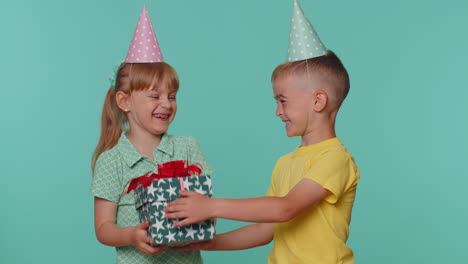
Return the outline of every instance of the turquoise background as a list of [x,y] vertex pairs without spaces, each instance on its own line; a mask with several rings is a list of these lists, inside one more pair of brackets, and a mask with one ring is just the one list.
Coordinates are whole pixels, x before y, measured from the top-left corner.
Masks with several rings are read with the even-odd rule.
[[[0,5],[1,140],[0,157],[2,211],[0,219],[0,263],[113,263],[115,249],[98,244],[93,227],[93,198],[88,195],[91,178],[89,162],[99,134],[99,120],[104,96],[108,88],[108,77],[115,64],[124,58],[143,3],[147,3],[165,58],[180,74],[179,112],[170,132],[195,136],[216,172],[214,179],[215,196],[233,198],[261,196],[266,193],[275,161],[298,146],[299,138],[286,138],[282,122],[274,116],[275,106],[269,80],[272,69],[286,59],[292,1],[252,0],[224,1],[217,0],[125,1],[121,0],[43,1],[2,1]],[[467,123],[468,73],[467,1],[402,1],[321,1],[301,0],[302,7],[325,44],[340,56],[350,73],[352,85],[350,94],[338,117],[337,134],[355,156],[362,175],[354,208],[349,244],[355,252],[357,263],[466,263],[468,210],[466,195],[468,154]],[[237,252],[204,252],[206,263],[265,263],[270,246]],[[245,224],[231,221],[219,221],[218,230],[223,232]]]

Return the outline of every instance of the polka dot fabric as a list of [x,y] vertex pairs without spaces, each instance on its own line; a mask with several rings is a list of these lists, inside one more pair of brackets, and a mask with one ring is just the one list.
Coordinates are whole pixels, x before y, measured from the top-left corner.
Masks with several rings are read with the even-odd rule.
[[321,41],[318,35],[307,18],[305,16],[302,9],[296,0],[294,2],[293,16],[291,23],[290,39],[288,53],[288,57],[287,61],[297,61],[321,56],[326,54],[327,50]]
[[126,57],[125,62],[130,63],[149,63],[164,62],[163,57],[151,22],[145,5],[141,12],[137,26],[135,30],[133,38]]
[[[160,145],[154,151],[154,161],[140,154],[130,142],[125,134],[122,134],[117,145],[111,149],[101,154],[97,160],[90,193],[94,196],[109,200],[117,203],[116,224],[121,227],[138,225],[140,223],[138,214],[135,205],[134,193],[127,194],[120,196],[127,182],[132,179],[143,175],[149,171],[156,171],[158,163],[164,163],[173,160],[188,160],[190,164],[197,163],[201,163],[203,170],[202,175],[211,175],[213,172],[201,150],[196,139],[190,136],[177,136],[166,134],[163,135]],[[160,254],[152,256],[141,254],[134,246],[116,247],[117,255],[117,259],[116,263],[129,264],[162,264],[166,263],[177,264],[198,264],[203,262],[199,251],[175,252],[170,249],[166,249]]]

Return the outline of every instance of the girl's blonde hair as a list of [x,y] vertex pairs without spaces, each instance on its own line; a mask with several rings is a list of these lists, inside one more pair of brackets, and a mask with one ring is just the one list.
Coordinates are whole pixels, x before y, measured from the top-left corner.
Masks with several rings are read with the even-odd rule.
[[92,157],[91,166],[93,173],[98,158],[103,152],[110,149],[116,145],[123,131],[123,128],[127,120],[125,113],[118,107],[115,96],[119,90],[129,95],[133,92],[148,89],[156,89],[165,86],[170,90],[178,90],[179,86],[179,81],[177,73],[169,64],[162,62],[160,63],[122,63],[117,73],[115,85],[110,87],[105,98],[101,119],[101,130],[100,137]]

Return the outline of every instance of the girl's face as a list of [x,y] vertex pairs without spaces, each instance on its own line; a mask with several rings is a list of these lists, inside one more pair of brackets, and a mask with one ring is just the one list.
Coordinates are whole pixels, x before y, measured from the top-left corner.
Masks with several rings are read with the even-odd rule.
[[154,136],[159,136],[167,131],[176,114],[177,110],[176,96],[177,90],[175,89],[171,90],[166,87],[162,87],[155,89],[152,88],[140,91],[133,92],[128,98],[128,109],[123,109],[126,110],[131,132],[133,133],[148,133]]

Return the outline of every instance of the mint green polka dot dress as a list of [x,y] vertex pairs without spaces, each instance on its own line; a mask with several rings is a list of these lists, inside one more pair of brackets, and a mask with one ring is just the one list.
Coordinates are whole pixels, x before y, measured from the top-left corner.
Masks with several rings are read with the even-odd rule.
[[[154,151],[154,161],[140,154],[123,133],[119,140],[117,145],[111,149],[102,153],[97,160],[92,182],[90,195],[112,201],[118,204],[116,215],[116,224],[122,227],[139,225],[139,219],[138,214],[135,208],[135,203],[133,193],[127,194],[120,196],[127,182],[132,179],[143,175],[149,171],[155,171],[158,163],[163,163],[175,160],[187,160],[191,163],[201,163],[203,170],[202,175],[206,175],[211,176],[212,170],[201,151],[198,143],[194,137],[190,136],[177,136],[164,134],[159,145]],[[151,264],[155,263],[160,264],[168,263],[175,264],[194,264],[203,263],[201,256],[199,251],[175,252],[168,248],[159,254],[152,256],[140,253],[135,246],[116,247],[117,259],[116,263],[129,264]]]

